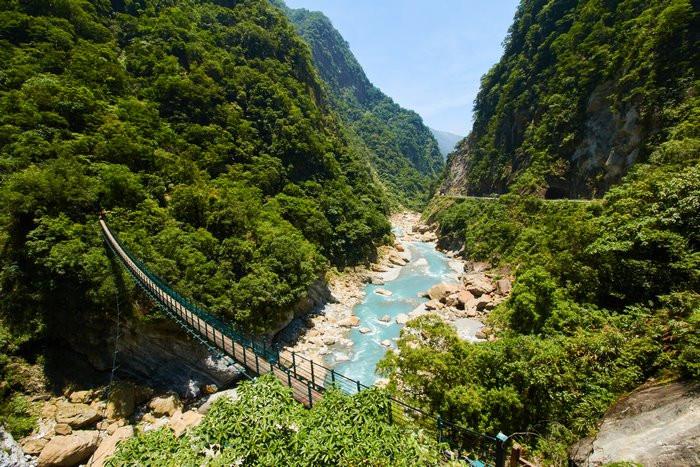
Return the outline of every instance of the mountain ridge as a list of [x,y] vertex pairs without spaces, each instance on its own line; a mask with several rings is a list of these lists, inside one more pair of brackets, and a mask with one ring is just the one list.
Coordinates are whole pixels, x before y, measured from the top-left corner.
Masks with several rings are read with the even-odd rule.
[[434,136],[416,112],[402,108],[370,82],[347,42],[323,13],[300,9],[290,9],[280,1],[274,0],[274,4],[283,10],[291,20],[299,33],[309,44],[314,62],[330,93],[331,103],[358,138],[366,145],[373,166],[394,197],[397,204],[413,207],[421,207],[428,201],[434,182],[442,172],[444,161]]

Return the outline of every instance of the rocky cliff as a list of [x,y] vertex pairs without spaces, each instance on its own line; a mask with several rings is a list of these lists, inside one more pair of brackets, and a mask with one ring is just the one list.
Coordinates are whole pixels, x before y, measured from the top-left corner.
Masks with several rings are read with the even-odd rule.
[[503,58],[482,78],[482,86],[475,102],[475,122],[471,133],[449,160],[447,173],[440,189],[441,193],[456,193],[482,195],[513,190],[552,198],[600,196],[622,177],[635,162],[644,161],[654,147],[668,137],[667,130],[692,110],[688,102],[692,97],[697,65],[699,61],[697,41],[698,16],[689,0],[669,1],[662,0],[617,2],[565,1],[550,2],[522,0],[505,42]]

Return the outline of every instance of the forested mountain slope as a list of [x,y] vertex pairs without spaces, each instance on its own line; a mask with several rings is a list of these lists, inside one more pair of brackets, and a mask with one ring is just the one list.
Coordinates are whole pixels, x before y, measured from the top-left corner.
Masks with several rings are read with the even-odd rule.
[[[522,1],[506,44],[505,58],[483,78],[473,131],[451,158],[443,190],[480,194],[512,190],[495,199],[435,197],[424,215],[438,226],[440,242],[470,260],[490,262],[493,275],[514,277],[511,296],[487,317],[489,341],[475,344],[461,340],[452,328],[430,316],[411,322],[398,343],[400,352],[389,356],[382,364],[406,397],[464,425],[484,432],[527,433],[519,439],[547,465],[566,465],[567,447],[580,438],[595,438],[598,422],[615,401],[646,382],[697,381],[700,377],[700,98],[698,83],[698,14],[689,0],[623,1]],[[678,443],[663,452],[667,465],[688,465],[688,452],[697,451],[692,430],[677,432]],[[589,202],[549,201],[541,195],[596,195],[606,191],[601,199]],[[623,460],[642,463],[646,453],[627,449]],[[630,119],[618,128],[615,115]],[[620,154],[627,162],[618,164]]]
[[332,104],[369,150],[373,164],[382,180],[399,202],[409,206],[421,206],[427,201],[434,179],[442,172],[443,162],[437,142],[418,114],[402,108],[369,81],[362,68],[352,53],[347,43],[324,14],[303,9],[289,9],[278,3],[291,19],[302,36],[310,45],[314,61],[323,80],[329,89]]
[[689,112],[700,54],[697,45],[698,23],[697,6],[686,0],[628,0],[620,1],[528,0],[521,3],[506,39],[503,58],[482,78],[482,86],[475,103],[475,120],[471,134],[451,161],[440,191],[476,194],[503,193],[510,189],[552,197],[582,197],[599,196],[622,177],[636,161],[646,161],[655,147],[669,137],[669,129]]
[[253,331],[268,331],[288,314],[330,265],[342,266],[367,261],[390,232],[382,187],[374,179],[366,159],[346,137],[341,121],[322,103],[326,100],[306,46],[285,16],[265,0],[207,1],[144,0],[135,2],[64,0],[50,2],[9,0],[0,5],[0,261],[0,374],[4,380],[5,355],[17,351],[36,359],[43,339],[80,334],[88,321],[108,324],[114,315],[120,276],[105,252],[97,223],[98,209],[108,210],[111,224],[135,254],[187,296],[191,296],[227,320]]

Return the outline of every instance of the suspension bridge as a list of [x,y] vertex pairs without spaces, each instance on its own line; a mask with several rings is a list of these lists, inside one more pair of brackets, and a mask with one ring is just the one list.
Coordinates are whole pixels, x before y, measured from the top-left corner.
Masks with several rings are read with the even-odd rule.
[[[336,371],[292,351],[273,346],[239,331],[180,295],[136,258],[109,227],[105,217],[101,215],[99,221],[105,243],[136,283],[164,313],[182,327],[184,331],[214,354],[232,359],[251,377],[270,373],[291,389],[295,399],[309,408],[321,400],[326,389],[333,386],[351,395],[369,388],[358,381],[344,376]],[[449,444],[454,453],[467,460],[475,467],[495,466],[501,467],[505,466],[505,452],[508,439],[505,435],[489,436],[454,424],[409,405],[395,398],[387,396],[385,415],[388,423],[407,424],[417,427],[438,440]]]

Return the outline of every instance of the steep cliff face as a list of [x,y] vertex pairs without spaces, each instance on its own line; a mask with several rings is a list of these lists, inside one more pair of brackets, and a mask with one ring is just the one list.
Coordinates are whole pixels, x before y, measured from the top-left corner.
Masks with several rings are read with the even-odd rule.
[[556,1],[522,0],[507,38],[503,58],[482,78],[482,86],[475,103],[475,121],[472,132],[448,163],[447,175],[440,189],[441,193],[460,193],[480,195],[505,192],[509,190],[555,198],[600,196],[622,177],[635,162],[644,161],[654,147],[668,138],[667,130],[687,114],[698,64],[698,16],[689,0],[619,1],[612,2],[560,0]]
[[274,2],[287,13],[301,35],[311,47],[314,62],[329,91],[332,104],[368,151],[373,165],[381,179],[398,202],[411,206],[421,206],[427,199],[432,181],[442,171],[444,164],[437,142],[418,114],[402,108],[370,82],[361,66],[352,53],[348,44],[326,16],[319,12],[313,12],[303,9],[288,9],[279,2]]

